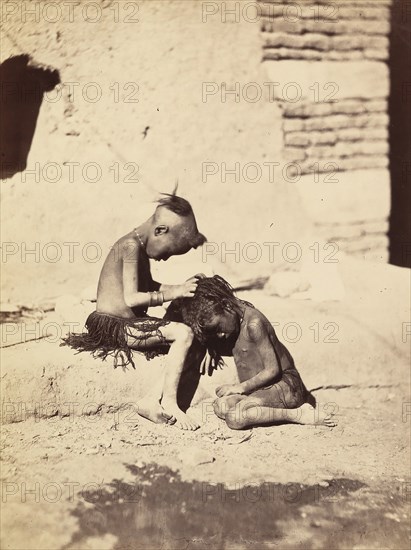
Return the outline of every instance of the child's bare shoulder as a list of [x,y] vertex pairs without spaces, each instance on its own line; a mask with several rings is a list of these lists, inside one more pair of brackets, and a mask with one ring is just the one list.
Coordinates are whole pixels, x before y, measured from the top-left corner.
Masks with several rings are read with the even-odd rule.
[[255,308],[247,305],[245,311],[244,320],[246,321],[245,326],[248,335],[251,341],[258,341],[265,335],[269,334],[274,330],[271,324],[262,312]]
[[141,247],[136,235],[132,232],[130,232],[120,238],[116,242],[112,247],[116,254],[120,258],[131,258],[135,255],[137,255]]

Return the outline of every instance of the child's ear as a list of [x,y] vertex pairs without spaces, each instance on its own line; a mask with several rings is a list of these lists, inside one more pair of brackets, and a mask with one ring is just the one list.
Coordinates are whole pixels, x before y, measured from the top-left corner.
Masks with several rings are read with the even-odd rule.
[[163,235],[164,234],[168,233],[169,229],[168,226],[162,225],[158,225],[160,226],[156,226],[154,232],[155,236]]

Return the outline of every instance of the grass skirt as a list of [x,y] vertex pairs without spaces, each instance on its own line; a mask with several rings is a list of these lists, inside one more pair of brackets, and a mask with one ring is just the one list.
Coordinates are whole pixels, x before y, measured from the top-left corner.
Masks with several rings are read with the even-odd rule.
[[[82,333],[70,333],[63,341],[62,345],[67,345],[79,352],[89,352],[95,357],[104,360],[109,356],[113,357],[115,368],[119,366],[125,367],[130,364],[135,369],[131,348],[128,343],[128,336],[136,342],[132,348],[144,353],[147,359],[149,359],[168,352],[169,347],[164,337],[159,329],[170,321],[147,316],[136,319],[126,319],[108,314],[93,311],[88,317],[85,326],[88,332]],[[158,346],[146,348],[147,338],[157,337],[159,341]]]

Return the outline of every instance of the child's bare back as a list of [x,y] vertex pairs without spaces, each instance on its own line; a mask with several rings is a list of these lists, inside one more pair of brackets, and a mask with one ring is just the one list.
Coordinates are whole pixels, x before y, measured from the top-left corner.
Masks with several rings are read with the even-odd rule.
[[133,261],[136,256],[138,268],[138,288],[139,292],[159,291],[160,284],[154,282],[151,274],[149,258],[142,247],[139,241],[135,229],[133,231],[122,237],[115,243],[106,259],[101,272],[98,285],[96,311],[114,315],[128,319],[132,319],[140,316],[148,308],[140,307],[131,307],[126,304],[123,285],[123,281],[124,263]]
[[199,424],[187,416],[177,405],[177,390],[182,372],[187,366],[187,356],[194,339],[191,329],[184,324],[148,316],[147,309],[181,297],[190,298],[194,295],[199,275],[192,277],[180,285],[163,285],[153,280],[150,269],[150,260],[166,261],[170,256],[184,254],[205,242],[205,237],[198,231],[193,211],[189,203],[173,193],[160,200],[154,214],[147,220],[118,240],[112,248],[103,266],[98,285],[96,311],[89,316],[86,323],[87,333],[70,335],[64,342],[79,351],[87,351],[104,360],[109,356],[114,357],[114,365],[134,366],[132,350],[142,351],[148,358],[168,351],[169,364],[159,386],[138,404],[141,415],[155,422],[175,423],[184,429],[196,429]]

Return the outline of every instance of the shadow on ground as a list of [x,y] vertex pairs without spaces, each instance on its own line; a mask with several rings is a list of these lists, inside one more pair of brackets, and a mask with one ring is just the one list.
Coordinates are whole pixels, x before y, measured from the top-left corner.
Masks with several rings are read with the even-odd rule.
[[[251,546],[260,550],[281,543],[281,547],[289,547],[291,532],[298,531],[299,548],[311,548],[313,535],[317,542],[317,548],[345,548],[364,541],[372,527],[372,539],[381,541],[388,536],[389,547],[405,548],[408,535],[405,529],[402,534],[394,518],[390,520],[390,525],[376,519],[381,513],[380,505],[392,512],[403,504],[401,496],[371,499],[369,494],[361,494],[363,490],[367,491],[366,485],[358,481],[346,479],[334,479],[327,484],[311,486],[294,483],[283,484],[266,483],[228,489],[222,485],[196,481],[191,482],[183,481],[178,474],[168,468],[151,464],[140,467],[126,465],[135,480],[133,484],[114,479],[109,485],[83,494],[83,500],[72,513],[78,520],[78,530],[66,548],[81,548],[89,537],[116,536],[116,549],[173,548],[247,548]],[[338,512],[345,509],[344,515]]]

